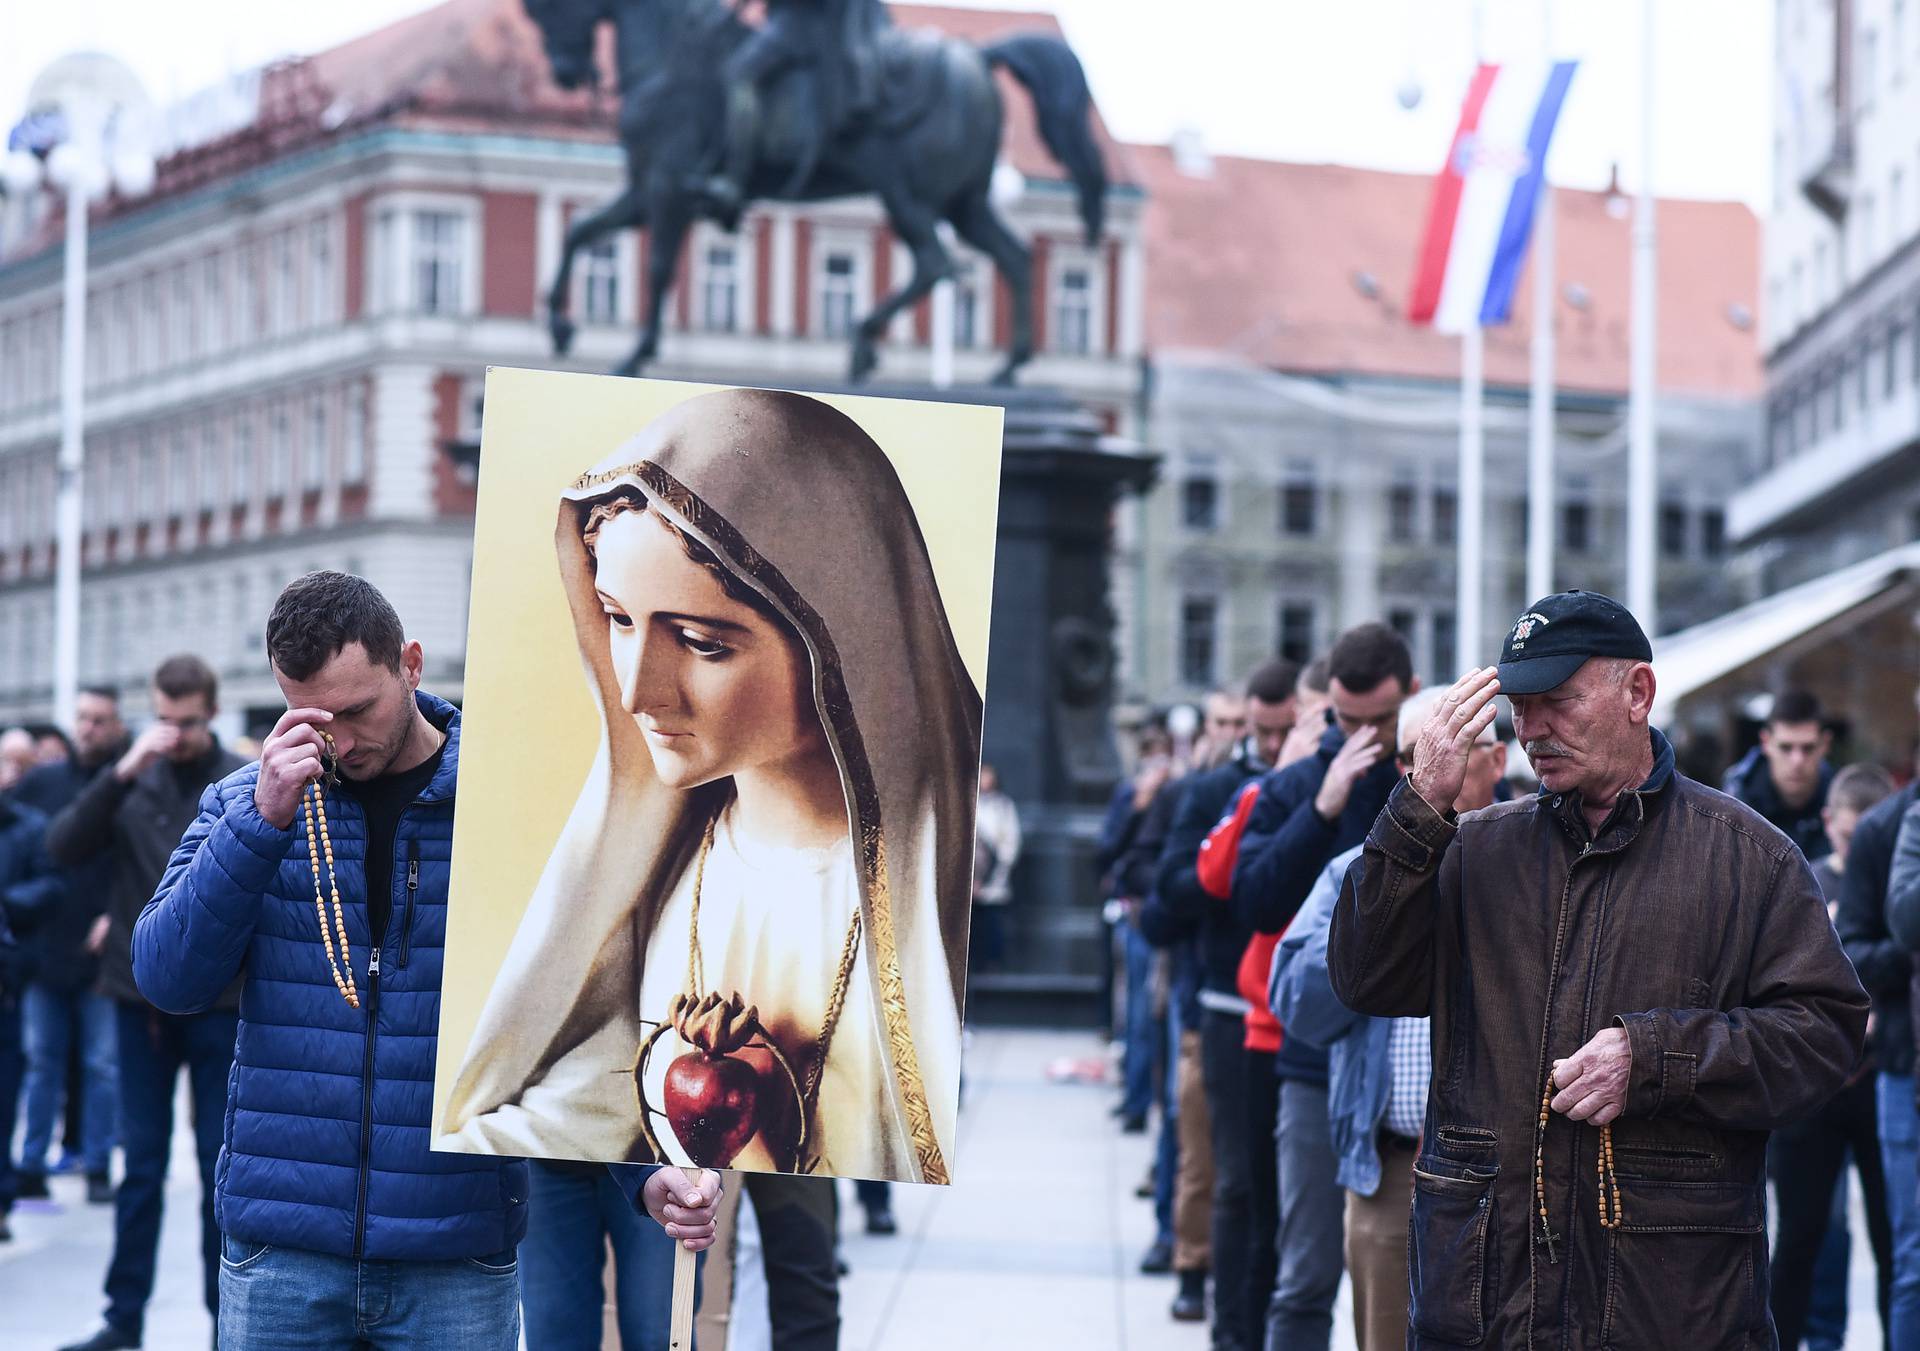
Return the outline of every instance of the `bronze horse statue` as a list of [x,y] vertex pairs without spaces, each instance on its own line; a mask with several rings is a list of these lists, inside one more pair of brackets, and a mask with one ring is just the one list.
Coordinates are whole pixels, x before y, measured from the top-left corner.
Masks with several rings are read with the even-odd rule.
[[[1050,35],[1018,35],[983,47],[938,34],[888,27],[877,34],[877,106],[837,128],[819,126],[821,103],[809,69],[788,70],[771,81],[746,199],[812,201],[870,193],[879,195],[894,233],[912,253],[912,276],[857,321],[852,344],[851,378],[862,380],[877,364],[876,344],[893,317],[917,303],[955,269],[936,227],[946,220],[961,239],[990,257],[1011,291],[1011,343],[993,380],[1005,384],[1032,355],[1031,251],[1010,229],[989,198],[1005,115],[993,71],[1005,67],[1033,97],[1042,139],[1073,181],[1087,240],[1096,241],[1102,232],[1107,176],[1091,127],[1091,98],[1082,68],[1067,44]],[[612,203],[572,223],[547,301],[554,351],[565,354],[575,330],[568,313],[572,267],[580,250],[623,228],[649,232],[643,315],[637,345],[614,373],[635,376],[657,355],[663,304],[694,220],[713,213],[698,184],[722,163],[728,94],[723,69],[753,31],[724,0],[523,0],[541,34],[555,81],[568,90],[596,83],[595,32],[601,21],[613,24],[620,97],[618,128],[627,163],[626,185]]]

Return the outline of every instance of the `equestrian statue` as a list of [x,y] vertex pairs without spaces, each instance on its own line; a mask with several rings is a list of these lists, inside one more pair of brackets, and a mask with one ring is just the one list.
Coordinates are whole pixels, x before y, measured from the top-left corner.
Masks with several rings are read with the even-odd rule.
[[912,254],[912,276],[857,321],[849,371],[856,382],[875,369],[879,339],[891,321],[956,271],[937,226],[948,221],[960,239],[990,257],[1011,293],[1011,340],[994,382],[1007,384],[1032,355],[1031,254],[990,201],[1005,114],[993,72],[1004,67],[1032,96],[1043,142],[1072,179],[1088,243],[1101,237],[1108,179],[1091,127],[1091,97],[1080,62],[1064,42],[1047,34],[1016,35],[981,47],[938,33],[894,28],[882,0],[761,0],[763,20],[751,25],[725,0],[523,0],[539,28],[555,81],[566,89],[596,85],[595,34],[601,21],[613,24],[620,99],[618,129],[627,164],[626,186],[612,202],[572,223],[548,298],[549,328],[556,353],[565,353],[576,329],[568,313],[572,267],[579,251],[624,228],[648,231],[645,304],[637,345],[614,373],[635,376],[657,355],[663,304],[694,221],[705,216],[731,232],[754,200],[812,201],[871,193],[879,197],[895,234]]

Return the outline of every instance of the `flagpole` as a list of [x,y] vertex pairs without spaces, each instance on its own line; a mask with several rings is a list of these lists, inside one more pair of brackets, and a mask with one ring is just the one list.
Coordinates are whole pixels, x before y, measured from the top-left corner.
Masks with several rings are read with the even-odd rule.
[[[1482,652],[1484,623],[1482,617],[1483,585],[1484,435],[1483,412],[1484,384],[1484,356],[1483,333],[1477,308],[1462,337],[1462,363],[1457,526],[1456,665],[1460,654]],[[1471,12],[1473,54],[1476,70],[1484,59],[1484,0],[1474,0]],[[1458,672],[1438,672],[1438,679],[1452,679]]]
[[[1556,496],[1554,428],[1556,404],[1554,316],[1556,311],[1556,275],[1554,193],[1543,164],[1540,195],[1534,227],[1534,307],[1531,348],[1531,381],[1529,415],[1526,601],[1553,593],[1553,564]],[[1552,69],[1551,3],[1542,6],[1542,65]]]
[[1655,438],[1656,240],[1652,169],[1654,149],[1654,0],[1643,0],[1643,84],[1641,114],[1641,179],[1632,218],[1632,309],[1631,313],[1627,527],[1627,604],[1649,638],[1658,633],[1654,523],[1658,488]]
[[[1483,330],[1477,319],[1462,334],[1462,366],[1459,465],[1459,497],[1457,559],[1457,652],[1479,654],[1483,638],[1483,575],[1484,425],[1483,421],[1484,367]],[[1437,672],[1439,679],[1452,679],[1458,672]]]

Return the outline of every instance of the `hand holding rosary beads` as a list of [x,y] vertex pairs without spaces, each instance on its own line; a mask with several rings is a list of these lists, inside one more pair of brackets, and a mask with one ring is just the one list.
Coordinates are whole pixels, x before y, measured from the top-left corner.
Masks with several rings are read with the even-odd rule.
[[[316,912],[334,981],[342,996],[352,1008],[360,1008],[353,972],[324,804],[324,786],[337,782],[336,754],[332,735],[323,729],[317,729],[326,744],[322,772],[307,783],[301,799],[305,819],[309,856],[314,885]],[[328,891],[331,895],[333,930],[329,930],[326,902]],[[321,858],[324,853],[327,875],[325,889],[321,878]],[[334,943],[335,934],[339,941],[337,958]]]

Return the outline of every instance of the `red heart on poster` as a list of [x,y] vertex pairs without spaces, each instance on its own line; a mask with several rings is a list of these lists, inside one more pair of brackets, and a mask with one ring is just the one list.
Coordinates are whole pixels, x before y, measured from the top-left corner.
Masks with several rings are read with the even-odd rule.
[[757,1131],[758,1088],[759,1076],[751,1064],[731,1055],[713,1055],[696,1050],[676,1058],[667,1069],[663,1094],[665,1115],[694,1166],[717,1169],[727,1167]]

